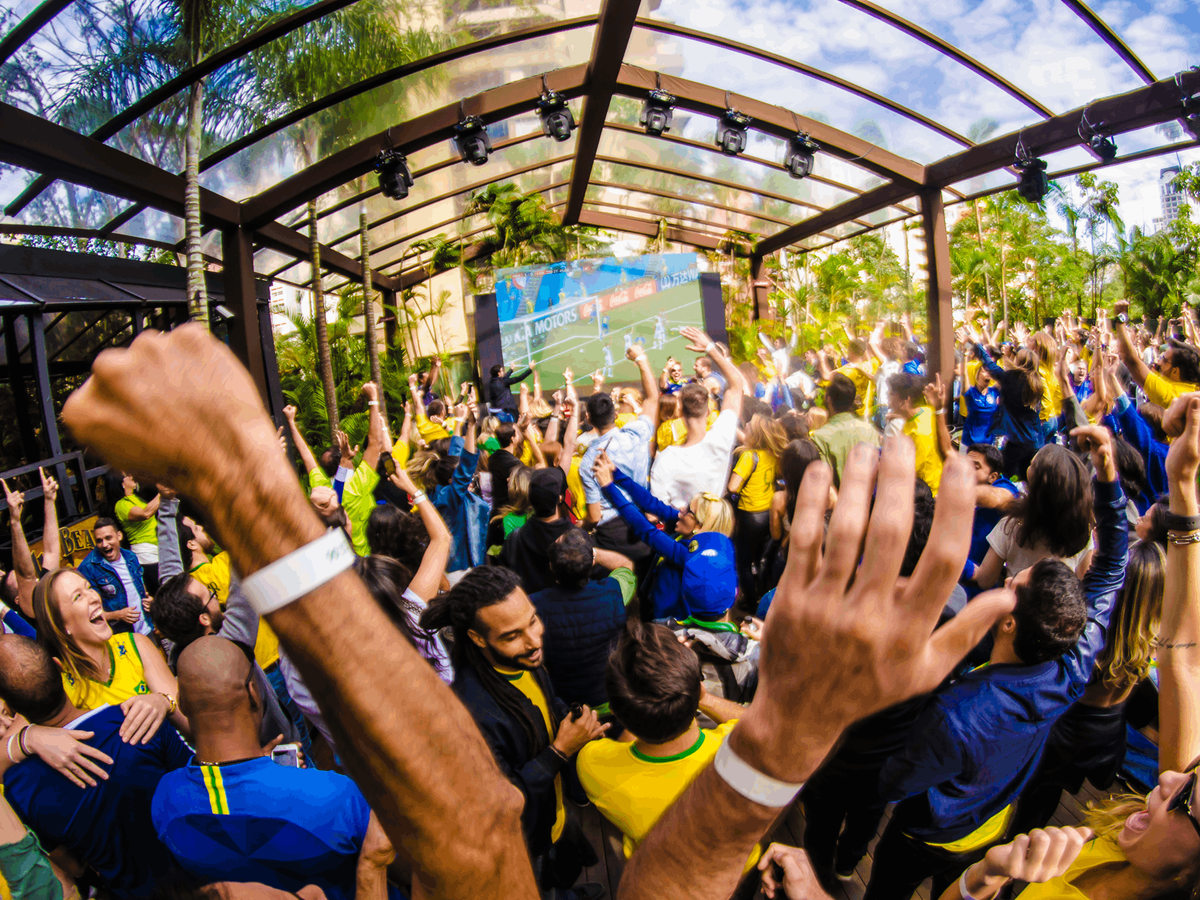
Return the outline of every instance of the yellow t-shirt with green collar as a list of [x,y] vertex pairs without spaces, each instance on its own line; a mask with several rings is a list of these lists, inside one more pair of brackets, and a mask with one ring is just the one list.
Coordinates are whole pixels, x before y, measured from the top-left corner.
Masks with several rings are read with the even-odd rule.
[[738,510],[748,512],[764,512],[770,509],[774,492],[777,462],[775,457],[771,452],[760,450],[756,451],[746,450],[741,455],[733,468],[733,474],[739,475],[743,481],[739,494]]
[[361,461],[346,481],[343,491],[342,504],[351,523],[351,543],[358,556],[366,556],[371,554],[366,534],[367,521],[375,505],[374,491],[380,480],[380,476],[374,468]]
[[[531,701],[541,714],[551,741],[555,738],[556,732],[545,695],[538,682],[529,671],[514,672],[496,668],[498,673]],[[551,843],[556,842],[561,837],[565,824],[565,811],[561,780],[561,775],[556,775],[554,783],[556,806],[555,820],[551,832]]]
[[[638,751],[635,744],[604,738],[587,744],[577,755],[577,774],[588,798],[606,818],[622,832],[624,854],[628,858],[661,817],[683,793],[691,782],[711,763],[717,751],[737,723],[735,719],[711,729],[701,729],[696,743],[690,748],[671,757],[649,757]],[[761,847],[755,847],[744,871],[749,871],[761,858]]]
[[1165,409],[1177,398],[1184,394],[1197,391],[1197,385],[1189,383],[1170,380],[1155,372],[1149,372],[1146,378],[1143,389],[1149,401]]
[[110,663],[110,677],[106,682],[96,681],[86,678],[76,678],[66,672],[62,672],[62,680],[65,691],[74,706],[82,711],[91,711],[107,704],[118,706],[135,695],[145,695],[150,693],[145,677],[144,666],[132,632],[114,634],[107,643]]

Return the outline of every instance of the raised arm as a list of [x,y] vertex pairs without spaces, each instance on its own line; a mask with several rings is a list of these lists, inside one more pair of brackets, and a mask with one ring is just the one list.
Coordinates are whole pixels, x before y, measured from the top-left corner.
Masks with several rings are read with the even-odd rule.
[[746,708],[740,704],[714,695],[705,689],[702,684],[700,698],[698,706],[699,710],[719,725],[738,719],[745,713]]
[[740,420],[744,396],[744,379],[732,362],[707,334],[699,329],[688,326],[680,329],[681,335],[689,341],[688,349],[695,352],[706,353],[727,381],[727,389],[722,401],[722,411],[731,410]]
[[686,547],[655,527],[635,504],[623,494],[613,479],[616,474],[621,474],[604,452],[597,459],[594,472],[597,482],[605,496],[639,541],[645,543],[666,560],[677,566],[682,566],[688,555]]
[[179,503],[173,490],[161,485],[159,495],[163,498],[160,506],[156,529],[157,542],[159,550],[159,575],[160,583],[183,572],[182,554],[177,527],[177,519]]
[[49,475],[39,466],[39,474],[42,484],[44,513],[42,571],[49,571],[59,566],[60,562],[61,548],[56,503],[59,486],[53,475]]
[[[1157,646],[1160,732],[1159,769],[1180,772],[1200,753],[1200,543],[1188,543],[1197,530],[1193,522],[1168,522],[1167,565],[1162,615]],[[1171,444],[1166,465],[1169,484],[1169,516],[1192,517],[1200,516],[1200,501],[1197,496],[1197,470],[1200,466],[1200,395],[1190,393],[1173,402],[1167,418],[1183,422],[1182,431]]]
[[[1115,334],[1118,345],[1118,350],[1122,360],[1137,384],[1143,387],[1150,371],[1135,347],[1124,323],[1117,321],[1115,325]],[[1118,315],[1124,313],[1128,310],[1129,302],[1125,300],[1119,300],[1114,306],[1114,313]]]
[[[399,636],[352,570],[343,569],[301,598],[269,614],[267,618],[333,727],[342,759],[427,894],[453,900],[496,895],[531,900],[539,896],[520,829],[521,796],[503,777],[468,712],[413,646]],[[250,574],[322,537],[326,531],[290,473],[280,473],[274,431],[250,376],[227,348],[196,326],[184,326],[166,334],[144,332],[129,349],[105,351],[94,362],[92,378],[68,400],[62,417],[75,436],[115,464],[161,479],[174,477],[176,487],[206,508],[238,571]]]
[[10,518],[10,531],[12,542],[13,565],[17,580],[18,588],[17,603],[23,611],[31,609],[32,593],[38,579],[36,567],[25,536],[21,519],[23,509],[24,493],[10,490],[4,480],[0,479],[0,486],[4,490]]
[[449,531],[436,508],[423,491],[419,490],[404,468],[398,467],[390,479],[393,485],[415,498],[417,510],[429,536],[429,541],[420,564],[409,585],[409,590],[427,603],[436,596],[452,547],[452,539]]
[[134,505],[130,507],[128,514],[130,520],[135,522],[144,521],[154,517],[157,513],[160,502],[160,497],[156,494],[151,500],[141,507]]
[[940,378],[940,374],[935,374],[934,380],[926,385],[924,389],[925,400],[932,406],[934,412],[938,451],[943,460],[953,452],[953,444],[951,434],[947,425],[948,386],[943,384]]
[[292,441],[300,457],[302,465],[306,474],[318,468],[318,464],[309,446],[300,432],[295,421],[297,408],[290,404],[284,407],[283,412],[288,425]]
[[642,345],[634,343],[626,352],[626,357],[637,365],[639,371],[644,399],[641,409],[640,415],[647,418],[657,426],[658,414],[659,389]]
[[520,372],[512,373],[504,377],[505,383],[510,387],[514,384],[522,381],[528,377],[534,370],[530,367]]
[[[361,391],[368,401],[368,434],[367,445],[363,453],[361,464],[366,464],[370,469],[375,469],[381,454],[385,450],[390,452],[391,446],[379,409],[378,396],[378,386],[371,382],[366,382]],[[419,392],[414,391],[414,400],[423,415],[424,407],[420,403]]]
[[567,370],[565,390],[566,396],[566,402],[570,407],[564,427],[561,443],[562,449],[559,455],[559,468],[569,477],[572,460],[577,446],[579,412],[580,402],[570,377],[570,370]]

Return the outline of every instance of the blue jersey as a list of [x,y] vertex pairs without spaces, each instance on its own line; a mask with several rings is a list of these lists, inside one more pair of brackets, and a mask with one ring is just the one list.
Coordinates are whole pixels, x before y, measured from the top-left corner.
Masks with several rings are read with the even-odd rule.
[[8,769],[4,777],[5,796],[19,816],[38,834],[46,846],[61,844],[99,873],[117,898],[150,897],[157,882],[171,869],[170,856],[157,837],[150,813],[151,798],[166,773],[186,767],[191,754],[171,723],[164,723],[146,744],[124,744],[118,732],[125,718],[119,707],[103,706],[70,723],[67,727],[95,732],[86,742],[113,758],[108,780],[97,780],[96,787],[78,788],[35,756]]
[[994,387],[990,387],[982,393],[973,385],[962,395],[961,400],[966,409],[966,417],[963,428],[962,443],[968,446],[979,443],[992,444],[993,420],[999,400],[999,391]]
[[[1004,515],[1003,511],[999,509],[976,507],[974,514],[971,542],[968,559],[977,566],[982,563],[990,547],[987,538]],[[1016,497],[1019,492],[1016,486],[1005,478],[999,477],[990,486],[1004,489]],[[980,592],[978,588],[968,584],[966,588],[971,596]]]
[[163,779],[153,799],[152,816],[158,835],[184,869],[200,878],[213,881],[257,882],[292,893],[309,884],[319,886],[330,900],[354,900],[357,860],[369,822],[370,807],[352,780],[334,772],[282,766],[265,757],[225,766],[188,765]]

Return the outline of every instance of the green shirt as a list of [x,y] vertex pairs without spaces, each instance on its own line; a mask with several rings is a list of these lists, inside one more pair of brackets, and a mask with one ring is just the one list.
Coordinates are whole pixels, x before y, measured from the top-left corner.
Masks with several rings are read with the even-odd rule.
[[374,490],[381,480],[375,469],[361,462],[347,480],[343,489],[342,504],[351,523],[353,548],[358,555],[367,556],[371,553],[366,534],[367,521],[376,504]]
[[312,490],[320,486],[333,488],[332,480],[318,467],[308,472],[307,478],[308,478],[309,493],[311,494]]
[[128,495],[118,500],[115,506],[115,512],[119,523],[127,538],[130,545],[139,544],[152,544],[157,545],[157,517],[153,516],[136,522],[130,519],[130,511],[134,508],[144,508],[147,504],[135,496]]
[[636,593],[637,584],[636,575],[631,569],[623,568],[619,568],[611,571],[609,577],[616,581],[622,593],[623,601],[626,606],[630,603]]
[[825,425],[819,428],[810,435],[811,439],[818,448],[822,457],[833,469],[835,484],[840,486],[840,478],[850,451],[857,443],[866,443],[874,447],[879,447],[881,443],[879,433],[872,424],[852,412],[842,412],[831,417]]

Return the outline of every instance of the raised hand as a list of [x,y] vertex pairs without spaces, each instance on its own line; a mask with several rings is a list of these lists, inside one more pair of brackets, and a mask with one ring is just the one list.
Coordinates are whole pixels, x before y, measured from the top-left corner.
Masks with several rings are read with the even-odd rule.
[[373,382],[367,381],[362,387],[362,394],[367,397],[368,401],[378,401],[378,386]]
[[565,385],[572,385],[574,378],[573,371],[570,367],[564,368],[563,376]]
[[294,424],[296,413],[297,415],[297,407],[289,404],[283,408],[283,413],[288,422]]
[[39,467],[39,474],[42,484],[44,499],[47,502],[52,504],[56,499],[59,488],[59,484],[54,476],[48,476],[42,467]]
[[4,480],[0,478],[0,487],[3,487],[7,504],[10,514],[15,520],[19,520],[22,513],[24,497],[23,492],[11,491]]
[[1012,879],[1030,883],[1042,883],[1061,876],[1077,858],[1086,842],[1093,837],[1092,829],[1080,827],[1047,827],[1016,837],[1012,842],[991,848],[983,860],[970,867],[965,874],[966,886],[974,893],[999,888]]
[[606,451],[601,451],[596,458],[593,467],[593,473],[598,483],[602,488],[613,483],[613,474],[616,468],[615,464],[608,455]]
[[941,410],[945,408],[946,400],[948,392],[948,386],[942,383],[940,378],[940,374],[935,374],[933,381],[926,384],[923,390],[923,393],[926,400],[935,410]]
[[715,352],[715,344],[705,332],[698,328],[691,326],[685,326],[680,329],[680,333],[688,342],[686,349],[693,352],[702,353],[709,353],[711,348]]
[[639,343],[633,343],[626,351],[626,358],[637,363],[638,359],[645,356],[645,352],[642,345]]
[[1076,439],[1079,449],[1091,455],[1093,466],[1101,479],[1108,482],[1114,482],[1117,476],[1114,452],[1111,433],[1104,426],[1089,426],[1072,429],[1070,435]]
[[956,453],[946,458],[931,535],[913,574],[903,586],[896,584],[912,528],[915,449],[906,437],[885,438],[882,454],[860,443],[850,453],[826,540],[825,517],[832,475],[826,463],[813,463],[805,473],[793,517],[787,566],[764,625],[758,693],[731,738],[735,751],[760,771],[787,782],[802,782],[848,724],[877,710],[933,688],[998,619],[1015,607],[1015,594],[1004,589],[981,594],[951,623],[934,631],[940,611],[954,587],[968,553],[974,504],[974,476],[969,463]]
[[282,452],[286,455],[288,449],[286,437],[284,435],[284,426],[278,426],[276,433],[277,441]]

